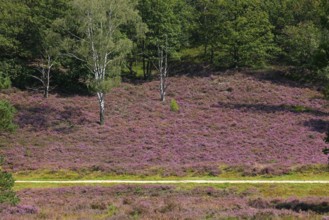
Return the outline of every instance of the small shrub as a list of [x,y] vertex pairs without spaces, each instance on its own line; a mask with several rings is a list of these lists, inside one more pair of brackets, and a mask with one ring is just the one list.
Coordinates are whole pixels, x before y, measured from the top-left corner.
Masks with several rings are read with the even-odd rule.
[[114,205],[111,204],[108,206],[107,213],[109,217],[116,215],[117,211],[118,213],[118,208]]
[[172,99],[170,105],[170,110],[174,112],[179,112],[179,108],[180,109],[178,104],[176,100],[174,99]]
[[254,208],[260,209],[264,209],[272,207],[271,206],[269,202],[261,198],[257,198],[257,199],[250,200],[248,203],[248,205]]
[[5,131],[14,131],[16,127],[17,126],[13,123],[14,115],[16,112],[15,108],[8,102],[6,101],[1,101],[0,99],[0,130]]
[[[16,195],[12,188],[14,185],[14,180],[11,174],[3,171],[2,171],[0,167],[0,204],[9,205],[15,205],[19,202],[19,198]],[[3,160],[3,159],[0,155],[0,164],[2,164]]]
[[0,90],[7,89],[9,89],[11,86],[11,81],[9,77],[3,76],[0,72]]
[[295,112],[301,113],[300,112],[302,113],[305,112],[309,112],[312,110],[309,108],[304,106],[298,105],[296,106],[292,106],[292,110]]

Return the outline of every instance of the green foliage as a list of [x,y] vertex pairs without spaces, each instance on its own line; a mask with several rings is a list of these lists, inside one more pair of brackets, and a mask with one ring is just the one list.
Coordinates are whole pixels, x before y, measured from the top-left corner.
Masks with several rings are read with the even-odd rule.
[[310,22],[306,23],[301,23],[296,26],[286,26],[283,31],[286,36],[285,42],[285,46],[287,55],[287,57],[291,63],[297,66],[302,67],[306,67],[310,68],[314,62],[314,58],[319,48],[321,41],[321,33],[320,29]]
[[11,174],[6,172],[0,171],[0,204],[6,204],[15,205],[19,202],[19,198],[17,197],[15,192],[11,189],[14,185],[14,180]]
[[88,88],[90,92],[94,92],[94,93],[98,92],[107,93],[111,91],[111,89],[112,89],[120,85],[121,79],[120,77],[116,77],[114,78],[109,78],[105,80],[93,80],[88,83]]
[[30,80],[29,74],[31,73],[31,68],[29,68],[26,64],[26,63],[21,60],[14,59],[2,59],[2,61],[0,57],[0,75],[1,75],[5,78],[9,78],[13,86],[20,87],[18,88],[23,88],[27,85],[29,84]]
[[318,75],[324,79],[325,82],[326,80],[326,84],[324,88],[323,93],[326,99],[329,99],[329,65],[323,68],[318,70]]
[[[12,188],[14,185],[14,180],[11,174],[0,169],[0,204],[16,205],[19,201],[19,199],[16,195]],[[3,159],[0,155],[0,165],[2,164],[3,160]]]
[[[104,70],[111,73],[112,68],[119,69],[128,63],[130,73],[134,72],[133,66],[138,64],[138,75],[152,76],[153,65],[156,61],[158,45],[164,44],[165,39],[168,39],[170,61],[178,62],[187,51],[184,61],[201,62],[207,61],[225,68],[251,66],[261,67],[270,62],[281,65],[290,65],[313,71],[312,77],[323,76],[327,77],[329,62],[329,4],[327,0],[181,0],[90,0],[38,0],[30,1],[10,0],[12,1],[0,0],[0,88],[7,88],[10,83],[21,88],[33,87],[35,82],[29,75],[35,75],[37,63],[44,67],[51,63],[54,70],[51,85],[65,91],[87,90],[85,84],[93,74],[95,57],[100,64],[104,63],[105,55],[108,54],[108,68]],[[107,82],[97,82],[87,83],[91,91],[106,91],[113,86],[111,82],[116,82],[117,75],[105,73],[106,77],[100,77]],[[91,52],[91,43],[88,37],[91,33],[96,53]],[[106,28],[110,26],[114,28],[109,36]],[[92,25],[92,33],[86,30]],[[111,18],[111,10],[116,12]],[[53,62],[47,63],[49,56]],[[79,58],[72,62],[72,57]],[[93,19],[87,16],[92,13]]]
[[172,53],[188,42],[188,37],[187,33],[188,27],[188,23],[189,11],[188,5],[182,0],[169,0],[165,1],[151,0],[140,0],[138,6],[143,22],[146,23],[149,31],[146,33],[146,37],[144,41],[144,47],[151,51],[147,51],[152,54],[156,53],[157,44],[164,45],[166,40],[168,40],[168,45],[170,45],[170,52]]
[[170,106],[170,110],[174,112],[179,112],[180,108],[176,100],[175,99],[171,99]]
[[256,0],[238,1],[240,0],[225,0],[221,6],[222,16],[220,20],[221,24],[221,30],[218,41],[219,49],[222,53],[220,56],[222,63],[226,63],[233,67],[254,66],[263,65],[277,49],[274,44],[274,36],[272,32],[273,27],[269,20],[267,12],[262,9],[260,1]]
[[109,205],[108,206],[107,213],[108,217],[110,217],[116,215],[116,214],[118,211],[118,209],[115,205],[111,204]]
[[16,126],[13,121],[16,111],[15,109],[9,102],[0,100],[0,131],[14,131],[16,127]]
[[0,90],[7,89],[11,87],[11,81],[9,77],[8,76],[4,76],[0,71]]
[[168,45],[168,55],[171,60],[178,60],[180,59],[178,51],[189,44],[189,39],[192,20],[191,7],[183,0],[168,0],[164,1],[152,0],[138,0],[138,9],[142,18],[142,20],[147,26],[148,30],[145,37],[136,41],[137,47],[135,50],[135,54],[139,54],[142,56],[135,56],[135,60],[142,59],[143,63],[143,74],[145,79],[149,78],[152,74],[153,64],[156,62],[158,54],[158,46]]
[[[122,66],[126,57],[130,52],[132,48],[132,42],[126,35],[125,30],[127,26],[137,29],[141,27],[141,20],[136,9],[136,1],[120,0],[107,0],[97,1],[75,0],[71,2],[72,12],[67,15],[62,25],[67,32],[72,33],[65,40],[64,47],[66,51],[74,57],[86,64],[88,70],[95,80],[89,83],[92,90],[105,91],[118,81]],[[87,11],[88,17],[85,16]],[[138,29],[135,33],[139,33]]]
[[309,108],[304,106],[298,105],[294,106],[291,106],[291,109],[295,112],[301,113],[305,112],[309,112],[312,110]]
[[28,43],[24,35],[27,34],[26,30],[29,24],[30,24],[30,20],[28,16],[28,8],[25,4],[20,1],[16,0],[8,1],[4,0],[0,0],[0,12],[1,10],[0,17],[0,47],[1,53],[0,57],[6,57],[18,55],[26,55],[27,52],[26,47]]

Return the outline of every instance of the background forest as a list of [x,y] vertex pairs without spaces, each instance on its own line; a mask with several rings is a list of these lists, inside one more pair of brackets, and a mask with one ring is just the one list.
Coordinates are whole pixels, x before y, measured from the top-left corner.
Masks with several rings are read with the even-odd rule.
[[209,63],[219,68],[264,67],[273,65],[290,67],[290,72],[295,78],[307,80],[326,79],[329,73],[329,3],[325,0],[248,0],[244,1],[234,0],[170,0],[166,1],[148,0],[121,0],[111,1],[116,8],[103,7],[104,1],[86,1],[42,0],[28,1],[14,0],[8,1],[0,0],[0,45],[1,49],[0,60],[0,85],[2,89],[11,85],[24,89],[35,89],[39,86],[45,90],[55,87],[57,91],[79,93],[100,90],[101,85],[95,86],[93,71],[89,71],[89,58],[92,58],[92,52],[88,51],[88,40],[85,17],[88,9],[95,12],[101,8],[114,11],[116,20],[115,29],[110,36],[100,36],[102,13],[91,15],[95,22],[95,36],[96,48],[106,47],[113,52],[109,58],[112,62],[107,67],[109,73],[104,77],[108,80],[121,76],[132,78],[140,77],[146,80],[151,79],[158,56],[158,47],[167,44],[170,63],[183,63],[190,62]]

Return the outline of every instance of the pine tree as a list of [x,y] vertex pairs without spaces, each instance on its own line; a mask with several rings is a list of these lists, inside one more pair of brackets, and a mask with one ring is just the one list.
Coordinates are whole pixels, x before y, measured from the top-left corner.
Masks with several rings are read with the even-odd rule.
[[270,22],[268,14],[262,9],[260,0],[247,0],[243,1],[237,0],[224,0],[218,13],[222,13],[220,22],[221,26],[218,41],[219,50],[222,54],[220,58],[222,62],[228,64],[232,67],[255,66],[264,64],[271,56],[273,52],[277,49],[273,42],[274,35],[272,34],[273,27]]

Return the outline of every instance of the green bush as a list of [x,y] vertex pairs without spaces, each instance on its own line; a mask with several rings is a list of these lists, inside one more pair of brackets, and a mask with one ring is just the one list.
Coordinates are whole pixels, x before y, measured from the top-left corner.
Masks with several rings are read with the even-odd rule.
[[[14,182],[15,182],[11,174],[7,172],[5,172],[0,169],[0,205],[2,204],[15,205],[19,202],[19,198],[17,197],[15,192],[12,189],[13,185],[14,187]],[[2,164],[3,160],[3,159],[0,155],[0,164]]]
[[0,100],[0,131],[14,131],[16,127],[16,126],[13,122],[14,116],[16,112],[16,110],[9,102]]
[[170,105],[170,110],[174,112],[179,112],[179,108],[180,109],[178,104],[176,100],[174,99],[172,99]]
[[325,82],[325,86],[323,90],[323,93],[326,99],[329,99],[329,66],[327,66],[319,70],[317,71],[319,72],[317,72],[319,76],[323,78],[326,83]]
[[322,92],[323,92],[325,99],[329,100],[329,84],[327,84],[324,88]]
[[3,76],[0,72],[0,90],[7,89],[9,89],[11,86],[11,81],[9,77]]

